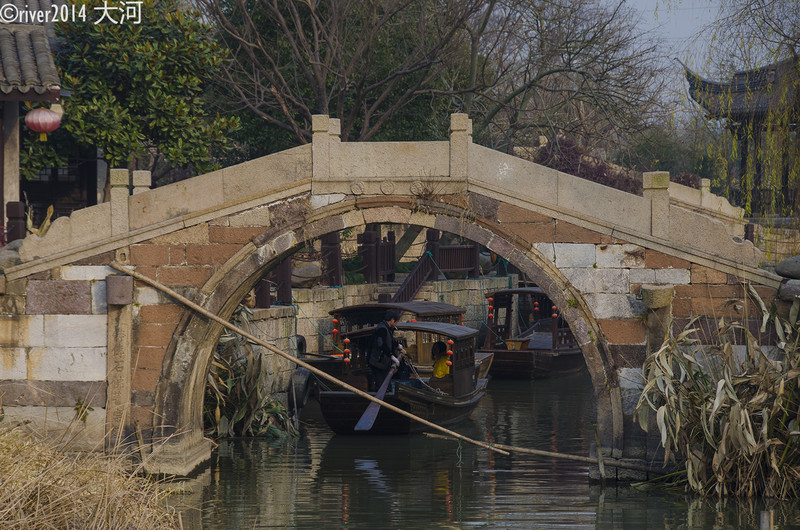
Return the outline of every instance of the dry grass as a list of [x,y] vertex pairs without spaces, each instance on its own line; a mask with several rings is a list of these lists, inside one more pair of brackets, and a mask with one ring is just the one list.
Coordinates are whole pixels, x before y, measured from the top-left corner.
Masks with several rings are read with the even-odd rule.
[[59,451],[51,443],[39,440],[19,429],[1,428],[0,433],[0,527],[7,529],[49,528],[58,529],[110,529],[133,528],[164,529],[181,528],[180,518],[162,503],[168,493],[164,483],[141,477],[124,456],[105,456],[101,454],[70,454]]
[[[772,322],[780,341],[768,357],[769,349],[741,322],[720,319],[712,336],[703,337],[697,320],[693,320],[677,337],[669,337],[658,351],[649,356],[644,364],[645,384],[637,409],[639,424],[647,430],[648,417],[653,411],[665,454],[665,463],[675,457],[685,464],[684,477],[690,490],[698,493],[742,497],[800,498],[800,323],[798,319],[800,300],[795,300],[787,320],[768,310],[753,288],[750,293],[763,311],[762,334]],[[738,336],[743,344],[738,355],[733,340]]]

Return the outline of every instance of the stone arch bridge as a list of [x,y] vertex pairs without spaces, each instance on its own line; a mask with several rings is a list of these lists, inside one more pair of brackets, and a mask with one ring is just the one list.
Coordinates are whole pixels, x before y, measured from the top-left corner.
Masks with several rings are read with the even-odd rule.
[[[470,122],[465,115],[452,115],[449,142],[341,143],[338,120],[314,116],[312,143],[153,190],[146,172],[111,171],[111,201],[57,219],[43,239],[29,234],[19,249],[19,262],[0,275],[0,389],[6,422],[28,420],[49,430],[79,429],[86,442],[100,447],[108,437],[138,433],[146,440],[170,436],[147,460],[151,471],[185,474],[210,457],[211,443],[202,436],[202,399],[212,351],[222,328],[137,281],[124,293],[127,278],[107,265],[115,260],[180,292],[207,310],[226,319],[259,279],[302,243],[332,232],[373,223],[401,223],[459,234],[496,252],[534,280],[560,308],[582,347],[596,392],[601,449],[616,457],[644,458],[631,417],[648,336],[664,337],[659,317],[719,316],[743,307],[724,304],[731,298],[746,297],[745,282],[753,284],[767,304],[774,298],[781,278],[758,268],[760,253],[743,235],[742,213],[704,186],[699,191],[670,183],[666,173],[644,174],[644,196],[622,192],[473,144]],[[92,407],[86,422],[70,422],[78,402]]]

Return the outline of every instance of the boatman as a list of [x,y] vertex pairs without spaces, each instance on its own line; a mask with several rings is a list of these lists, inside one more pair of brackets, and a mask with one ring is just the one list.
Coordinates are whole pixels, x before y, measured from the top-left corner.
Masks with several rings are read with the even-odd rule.
[[368,358],[368,364],[370,369],[369,390],[373,392],[377,390],[386,378],[392,367],[398,368],[400,364],[399,359],[403,352],[403,347],[394,339],[394,332],[400,316],[398,312],[390,309],[386,313],[383,321],[377,325],[372,335]]

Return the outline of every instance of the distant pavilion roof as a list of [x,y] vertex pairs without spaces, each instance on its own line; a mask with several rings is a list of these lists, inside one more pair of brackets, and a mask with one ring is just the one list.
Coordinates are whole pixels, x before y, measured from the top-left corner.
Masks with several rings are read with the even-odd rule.
[[785,93],[785,100],[796,112],[800,111],[800,92],[797,60],[790,58],[757,69],[735,72],[731,81],[723,82],[708,80],[695,73],[684,65],[690,96],[707,110],[712,117],[726,118],[738,122],[763,119],[770,110],[778,108]]
[[[0,100],[13,101],[59,101],[61,92],[61,82],[54,62],[52,49],[55,44],[55,37],[52,23],[38,24],[0,23]],[[1,2],[5,4],[14,4],[20,12],[51,12],[53,4],[57,6],[64,4],[66,0],[12,0]],[[20,20],[27,20],[33,17],[20,17]]]

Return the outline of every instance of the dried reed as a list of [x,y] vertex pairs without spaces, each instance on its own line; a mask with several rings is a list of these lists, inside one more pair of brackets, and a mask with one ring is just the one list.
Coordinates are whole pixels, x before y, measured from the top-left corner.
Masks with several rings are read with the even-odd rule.
[[181,528],[180,517],[162,502],[169,493],[164,482],[142,477],[130,464],[125,455],[109,456],[96,453],[67,453],[60,450],[52,443],[13,427],[0,428],[0,527],[7,529],[49,528],[68,529],[108,529],[131,528],[166,529]]
[[773,322],[778,340],[777,346],[768,346],[742,322],[719,319],[710,336],[704,336],[700,319],[693,319],[682,332],[667,339],[660,348],[646,359],[644,366],[645,385],[637,407],[636,420],[646,431],[649,417],[653,412],[665,452],[665,461],[678,460],[685,465],[685,479],[689,489],[697,493],[744,497],[800,498],[800,349],[798,345],[798,315],[800,300],[796,300],[786,319],[767,309],[754,289],[750,288],[750,294],[763,313],[761,333]]

